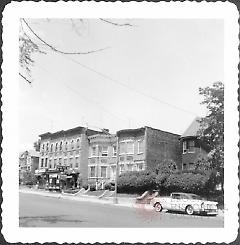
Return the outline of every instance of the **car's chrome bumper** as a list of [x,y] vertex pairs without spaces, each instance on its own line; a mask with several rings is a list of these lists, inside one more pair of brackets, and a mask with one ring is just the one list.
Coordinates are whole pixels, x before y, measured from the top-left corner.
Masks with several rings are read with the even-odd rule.
[[202,214],[213,215],[217,215],[218,214],[218,210],[214,209],[203,209],[198,211],[200,212],[198,213]]

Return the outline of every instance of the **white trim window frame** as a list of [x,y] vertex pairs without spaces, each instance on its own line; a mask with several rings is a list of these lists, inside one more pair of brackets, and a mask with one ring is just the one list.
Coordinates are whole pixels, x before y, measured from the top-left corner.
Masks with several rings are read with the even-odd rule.
[[119,141],[119,155],[123,155],[126,154],[126,142],[125,141],[121,141],[120,143]]
[[[96,165],[89,166],[90,169],[89,174],[89,178],[95,178],[96,176]],[[92,171],[93,170],[95,171]],[[93,173],[93,174],[92,175],[92,173]]]
[[[136,154],[143,154],[144,152],[144,143],[143,139],[139,140],[138,141],[138,153]],[[142,144],[141,148],[142,146],[142,149],[140,149],[140,148],[140,144]],[[141,151],[140,152],[140,150],[141,150]]]
[[134,154],[134,141],[132,140],[130,140],[126,142],[126,154]]
[[183,154],[186,154],[187,152],[187,141],[185,139],[183,142]]
[[188,153],[195,153],[195,144],[194,140],[189,140],[188,143]]
[[115,157],[117,156],[117,146],[115,145],[114,144],[112,148],[113,152],[112,150],[112,156]]
[[[101,166],[100,169],[100,177],[103,178],[107,178],[107,166]],[[104,171],[101,170],[105,169],[104,170]],[[104,172],[104,177],[103,175]]]
[[97,155],[97,146],[95,145],[93,146],[91,146],[91,157],[96,157]]
[[101,149],[102,149],[101,154],[102,157],[107,157],[108,155],[108,146],[102,146]]

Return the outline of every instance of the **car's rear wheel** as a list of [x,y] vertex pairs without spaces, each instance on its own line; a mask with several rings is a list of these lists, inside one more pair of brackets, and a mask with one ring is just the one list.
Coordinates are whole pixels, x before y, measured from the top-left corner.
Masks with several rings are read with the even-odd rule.
[[162,207],[160,203],[158,201],[154,206],[155,211],[157,212],[161,212],[162,211]]
[[188,205],[185,210],[188,215],[192,215],[194,212],[194,210],[192,206],[190,205]]

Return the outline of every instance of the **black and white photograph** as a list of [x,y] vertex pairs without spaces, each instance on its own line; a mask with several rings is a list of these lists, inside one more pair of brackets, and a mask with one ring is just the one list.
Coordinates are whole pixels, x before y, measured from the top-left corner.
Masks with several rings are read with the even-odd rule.
[[[72,13],[65,5],[51,5],[34,3],[31,8],[27,5],[10,6],[6,11],[5,21],[10,19],[6,15],[21,10],[14,18],[16,57],[8,59],[16,64],[11,71],[11,66],[3,66],[3,75],[14,73],[15,81],[3,80],[3,156],[3,174],[7,175],[2,187],[15,189],[3,198],[3,215],[8,201],[15,200],[12,214],[18,241],[31,242],[68,242],[85,241],[92,242],[155,241],[174,242],[218,241],[217,233],[232,231],[228,239],[234,240],[238,230],[237,204],[239,200],[237,183],[238,151],[237,69],[238,59],[238,32],[228,27],[234,21],[237,28],[237,14],[234,10],[234,5],[223,4],[209,5],[194,4],[156,7],[155,12],[152,3],[144,3],[147,9],[144,13],[142,3],[132,3],[126,15],[124,5],[111,3],[112,15],[105,12],[111,7],[105,3],[80,3],[71,7]],[[184,228],[182,234],[173,239],[170,234],[174,231],[179,234],[179,228]],[[7,235],[11,228],[10,223],[2,227]],[[46,228],[46,237],[41,237],[41,228]],[[9,32],[3,21],[3,34]],[[126,229],[126,238],[122,237],[122,228]],[[99,238],[103,227],[105,238]],[[54,6],[59,12],[50,13]],[[29,13],[30,9],[34,10],[36,15]],[[140,232],[137,228],[149,228]]]

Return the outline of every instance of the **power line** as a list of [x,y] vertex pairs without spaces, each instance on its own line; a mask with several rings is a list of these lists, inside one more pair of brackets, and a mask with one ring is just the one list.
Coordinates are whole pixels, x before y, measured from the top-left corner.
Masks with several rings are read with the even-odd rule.
[[[80,98],[96,105],[97,106],[103,111],[107,113],[113,117],[117,119],[125,122],[125,120],[124,119],[119,117],[113,113],[109,111],[102,105],[98,102],[93,100],[86,97],[81,94],[80,93],[78,90],[74,89],[63,81],[64,86],[69,90],[70,90],[76,94],[80,96]],[[45,71],[48,75],[51,74],[52,74],[52,76],[56,76],[54,75],[53,75],[54,74],[41,66],[38,65],[38,67]],[[55,77],[54,78],[55,80]]]
[[68,52],[60,50],[55,47],[44,40],[35,32],[24,18],[22,19],[23,21],[34,36],[43,43],[47,46],[52,50],[58,53],[64,54],[67,55],[84,55],[93,53],[105,50],[109,48],[109,47],[99,49],[95,50],[88,51],[84,52]]
[[78,61],[75,60],[68,56],[67,57],[63,55],[62,56],[64,57],[79,65],[88,70],[96,74],[97,74],[102,77],[116,84],[121,85],[121,86],[131,90],[145,97],[149,98],[158,102],[162,104],[164,104],[177,110],[179,110],[192,115],[197,116],[197,114],[188,110],[182,108],[169,103],[159,99],[153,96],[147,94],[128,85],[116,79],[114,79],[107,75],[92,68],[83,64]]

